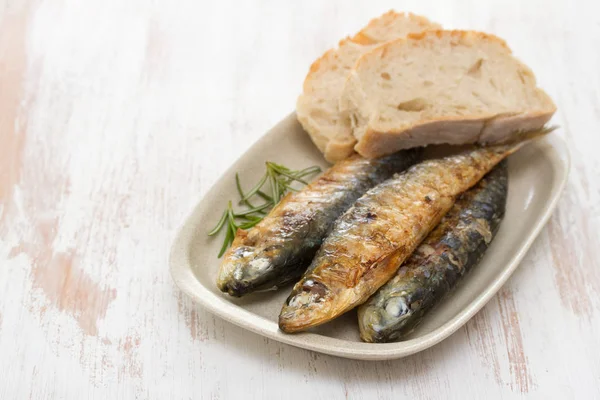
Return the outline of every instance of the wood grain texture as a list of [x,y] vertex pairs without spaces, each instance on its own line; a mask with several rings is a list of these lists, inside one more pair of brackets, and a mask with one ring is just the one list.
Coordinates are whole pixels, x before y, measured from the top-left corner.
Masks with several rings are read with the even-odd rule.
[[[220,398],[303,398],[309,390],[315,399],[350,398],[591,398],[600,397],[600,219],[600,95],[600,18],[592,2],[495,0],[483,2],[470,0],[416,2],[312,1],[152,1],[0,0],[0,321],[0,399],[142,398],[157,399]],[[400,6],[450,27],[485,30],[505,38],[517,56],[530,65],[559,108],[553,122],[560,125],[571,147],[573,164],[568,186],[555,214],[505,288],[464,328],[434,348],[402,360],[376,363],[345,360],[293,348],[244,331],[198,308],[172,285],[167,266],[169,248],[179,225],[216,179],[245,149],[292,109],[310,63],[343,36],[356,31],[370,18]]]

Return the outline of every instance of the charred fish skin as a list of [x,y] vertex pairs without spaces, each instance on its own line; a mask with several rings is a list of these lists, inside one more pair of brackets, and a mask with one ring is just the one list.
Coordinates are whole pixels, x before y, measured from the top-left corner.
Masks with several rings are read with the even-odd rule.
[[477,183],[498,163],[537,136],[532,136],[521,142],[467,150],[455,155],[423,162],[369,190],[338,220],[303,277],[295,286],[282,308],[279,318],[279,326],[282,331],[291,333],[305,330],[329,321],[363,303],[395,274],[397,270],[454,204],[456,198]]
[[298,192],[287,194],[260,223],[248,231],[239,230],[230,249],[225,253],[216,284],[220,290],[234,296],[239,297],[254,291],[269,289],[283,285],[300,277],[307,267],[336,219],[359,197],[370,188],[417,162],[422,153],[421,148],[399,152],[387,157],[369,160],[356,155],[337,163],[313,182]]
[[400,339],[411,331],[431,308],[440,302],[446,294],[454,288],[459,280],[480,261],[496,233],[504,216],[508,189],[508,176],[506,162],[504,161],[487,175],[473,188],[463,194],[439,224],[400,268],[395,276],[378,290],[369,300],[358,308],[358,317],[361,339],[366,342],[388,342]]

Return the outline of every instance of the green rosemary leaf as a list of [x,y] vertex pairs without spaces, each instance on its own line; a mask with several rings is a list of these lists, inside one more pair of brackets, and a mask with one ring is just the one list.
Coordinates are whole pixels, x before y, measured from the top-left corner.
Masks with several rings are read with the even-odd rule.
[[262,198],[267,201],[273,202],[273,198],[262,191],[260,190],[256,192],[256,195],[260,196]]
[[293,175],[287,172],[283,171],[280,170],[279,173],[284,176],[289,178],[289,179],[293,181],[297,181],[302,183],[305,185],[309,184],[308,183],[300,178],[296,177]]
[[266,209],[272,206],[272,203],[265,203],[265,204],[246,210],[242,212],[234,213],[233,216],[235,217],[239,217],[244,216],[258,212]]
[[243,196],[242,201],[246,200],[253,196],[256,192],[260,190],[261,188],[265,183],[268,177],[268,176],[267,172],[261,179],[256,186]]
[[221,258],[233,240],[234,235],[231,230],[229,223],[226,232],[226,236],[219,253],[217,258]]
[[245,223],[241,225],[240,224],[240,228],[246,230],[251,228],[258,224],[261,221],[259,220],[255,221],[252,221]]
[[273,169],[269,169],[268,171],[269,181],[271,187],[272,193],[273,203],[276,204],[278,203],[280,199],[280,195],[279,186],[272,170]]
[[247,221],[256,221],[260,222],[264,217],[263,215],[258,216],[254,215],[244,215],[242,216],[237,216],[241,219],[243,219]]
[[239,194],[241,198],[239,204],[244,204],[251,208],[255,207],[248,199],[244,193],[242,188],[241,185],[239,175],[237,172],[235,178],[236,182],[236,186]]
[[227,209],[223,214],[221,218],[215,227],[209,232],[208,233],[209,236],[212,236],[219,232],[226,221],[228,216],[227,211]]

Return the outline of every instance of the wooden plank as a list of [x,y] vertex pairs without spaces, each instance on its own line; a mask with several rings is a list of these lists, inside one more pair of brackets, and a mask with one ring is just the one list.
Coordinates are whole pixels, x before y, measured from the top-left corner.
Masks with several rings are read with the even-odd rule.
[[168,2],[104,1],[0,1],[0,266],[0,398],[280,398],[302,398],[309,390],[315,398],[467,398],[600,397],[600,327],[600,188],[599,177],[600,73],[600,18],[591,4],[563,0],[412,2],[406,6],[450,28],[472,28],[498,33],[533,70],[560,108],[555,119],[572,148],[573,164],[568,187],[552,219],[506,287],[464,328],[434,348],[402,360],[374,363],[345,360],[293,348],[244,331],[198,308],[173,285],[167,271],[168,251],[177,229],[193,206],[227,167],[253,142],[292,109],[311,61],[374,16],[401,5],[392,1],[275,2],[271,1]]

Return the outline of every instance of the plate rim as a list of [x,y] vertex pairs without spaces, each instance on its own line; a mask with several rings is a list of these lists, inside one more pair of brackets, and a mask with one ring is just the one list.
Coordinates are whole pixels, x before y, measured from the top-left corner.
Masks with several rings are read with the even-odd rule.
[[[215,189],[219,182],[234,169],[243,155],[230,166],[213,184],[184,220],[176,235],[171,248],[169,259],[169,269],[172,278],[179,289],[210,312],[229,322],[253,332],[290,345],[340,357],[365,360],[386,360],[402,358],[434,346],[450,336],[466,323],[492,299],[517,268],[555,209],[568,180],[571,164],[570,152],[566,142],[555,133],[531,144],[544,147],[553,166],[557,166],[557,188],[553,191],[548,205],[522,247],[511,258],[508,265],[488,287],[484,290],[463,310],[440,327],[420,337],[399,342],[374,344],[370,343],[354,342],[307,332],[290,335],[282,332],[278,329],[272,329],[272,321],[242,308],[211,292],[195,276],[192,265],[188,262],[189,246],[194,236],[195,226],[192,222],[193,216],[201,206],[205,197]],[[244,154],[261,145],[276,133],[278,127],[296,116],[292,113],[254,143]]]

